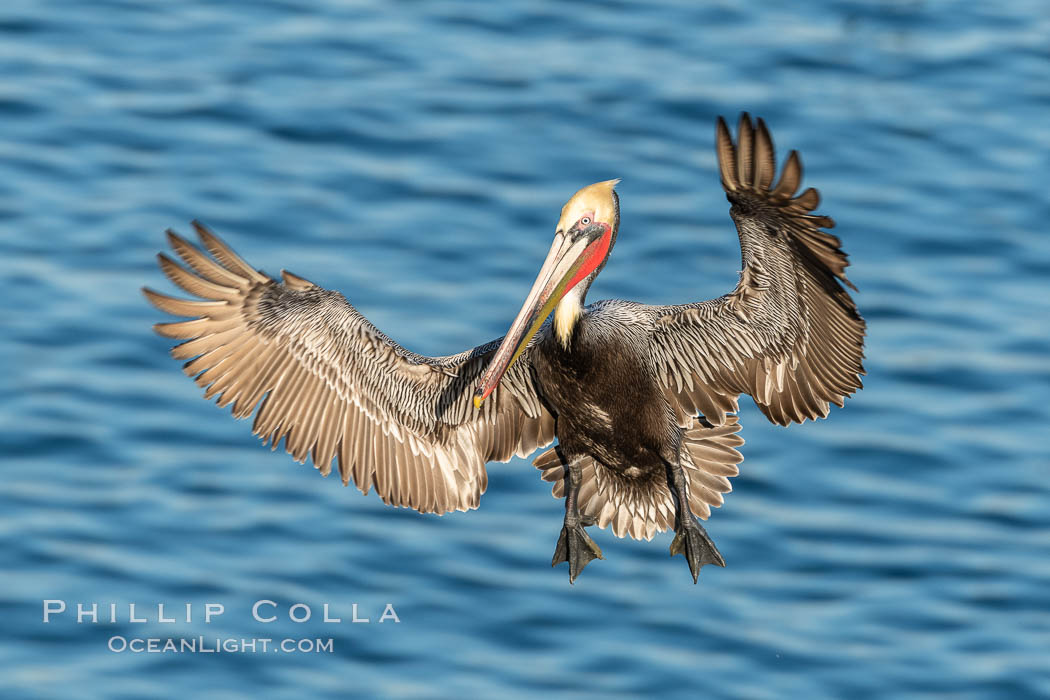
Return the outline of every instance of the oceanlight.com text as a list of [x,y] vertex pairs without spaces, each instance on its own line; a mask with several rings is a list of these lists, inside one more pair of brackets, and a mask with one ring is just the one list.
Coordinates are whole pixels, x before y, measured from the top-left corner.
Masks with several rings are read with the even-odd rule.
[[288,638],[275,640],[271,638],[225,638],[204,636],[181,638],[149,638],[127,637],[116,635],[107,640],[110,652],[121,653],[280,653],[288,654],[299,653],[334,653],[333,639]]

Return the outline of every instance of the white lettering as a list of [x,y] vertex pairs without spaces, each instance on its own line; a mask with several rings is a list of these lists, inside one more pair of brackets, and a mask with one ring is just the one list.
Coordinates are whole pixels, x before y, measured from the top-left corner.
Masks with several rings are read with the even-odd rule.
[[342,621],[341,618],[331,618],[329,614],[329,604],[325,603],[323,606],[323,617],[324,615],[323,623],[338,623]]
[[266,618],[259,617],[259,608],[263,605],[269,605],[276,608],[276,603],[270,600],[265,600],[260,600],[255,603],[252,608],[252,615],[255,620],[262,623],[269,623],[274,621],[278,618],[276,615]]
[[78,624],[82,623],[84,617],[91,616],[91,623],[97,623],[97,603],[93,603],[90,608],[90,610],[85,609],[83,603],[77,603],[77,622]]
[[66,605],[64,601],[60,600],[43,600],[43,622],[48,623],[51,614],[58,614],[64,612],[66,609]]
[[[129,623],[146,623],[148,620],[145,618],[136,619],[135,614],[135,604],[131,603],[129,606]],[[132,651],[136,651],[133,648]]]
[[368,623],[370,622],[369,618],[358,618],[358,606],[355,602],[352,606],[352,623]]
[[224,605],[217,603],[205,603],[205,623],[210,624],[212,617],[224,614]]
[[[127,647],[127,641],[124,637],[120,636],[114,636],[109,639],[108,646],[111,651],[116,652],[123,652]],[[115,643],[119,643],[119,648],[115,648]]]
[[396,623],[400,623],[400,620],[396,613],[392,604],[388,603],[385,608],[383,613],[379,621],[381,623],[385,622],[386,620],[391,619]]
[[[313,613],[307,605],[301,603],[297,603],[289,608],[289,617],[293,622],[300,623],[308,621]],[[296,617],[295,612],[297,608],[305,609],[305,616],[301,618]]]
[[176,622],[175,618],[164,618],[164,604],[158,604],[158,623],[174,623]]

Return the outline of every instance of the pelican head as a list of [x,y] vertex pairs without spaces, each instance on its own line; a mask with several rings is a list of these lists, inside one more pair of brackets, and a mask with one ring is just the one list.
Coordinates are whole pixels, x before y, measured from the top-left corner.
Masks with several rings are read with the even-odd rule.
[[503,375],[526,347],[551,312],[555,311],[555,330],[561,343],[568,346],[573,326],[581,314],[586,291],[607,260],[616,238],[619,220],[618,197],[614,189],[619,179],[595,183],[578,190],[563,207],[550,251],[522,307],[494,356],[474,396],[474,405],[479,407],[495,388]]

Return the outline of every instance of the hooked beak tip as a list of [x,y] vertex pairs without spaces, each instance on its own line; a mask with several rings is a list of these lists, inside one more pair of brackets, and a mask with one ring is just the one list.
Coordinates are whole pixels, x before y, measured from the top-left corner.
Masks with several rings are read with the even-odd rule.
[[474,407],[477,409],[480,409],[484,398],[480,391],[474,395],[473,400]]

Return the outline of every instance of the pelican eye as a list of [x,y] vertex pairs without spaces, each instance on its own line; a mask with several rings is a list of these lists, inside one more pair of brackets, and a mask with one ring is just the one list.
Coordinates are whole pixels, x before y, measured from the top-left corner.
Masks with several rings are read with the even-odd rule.
[[591,221],[592,220],[588,217],[584,217],[580,219],[580,224],[584,226],[590,225]]

